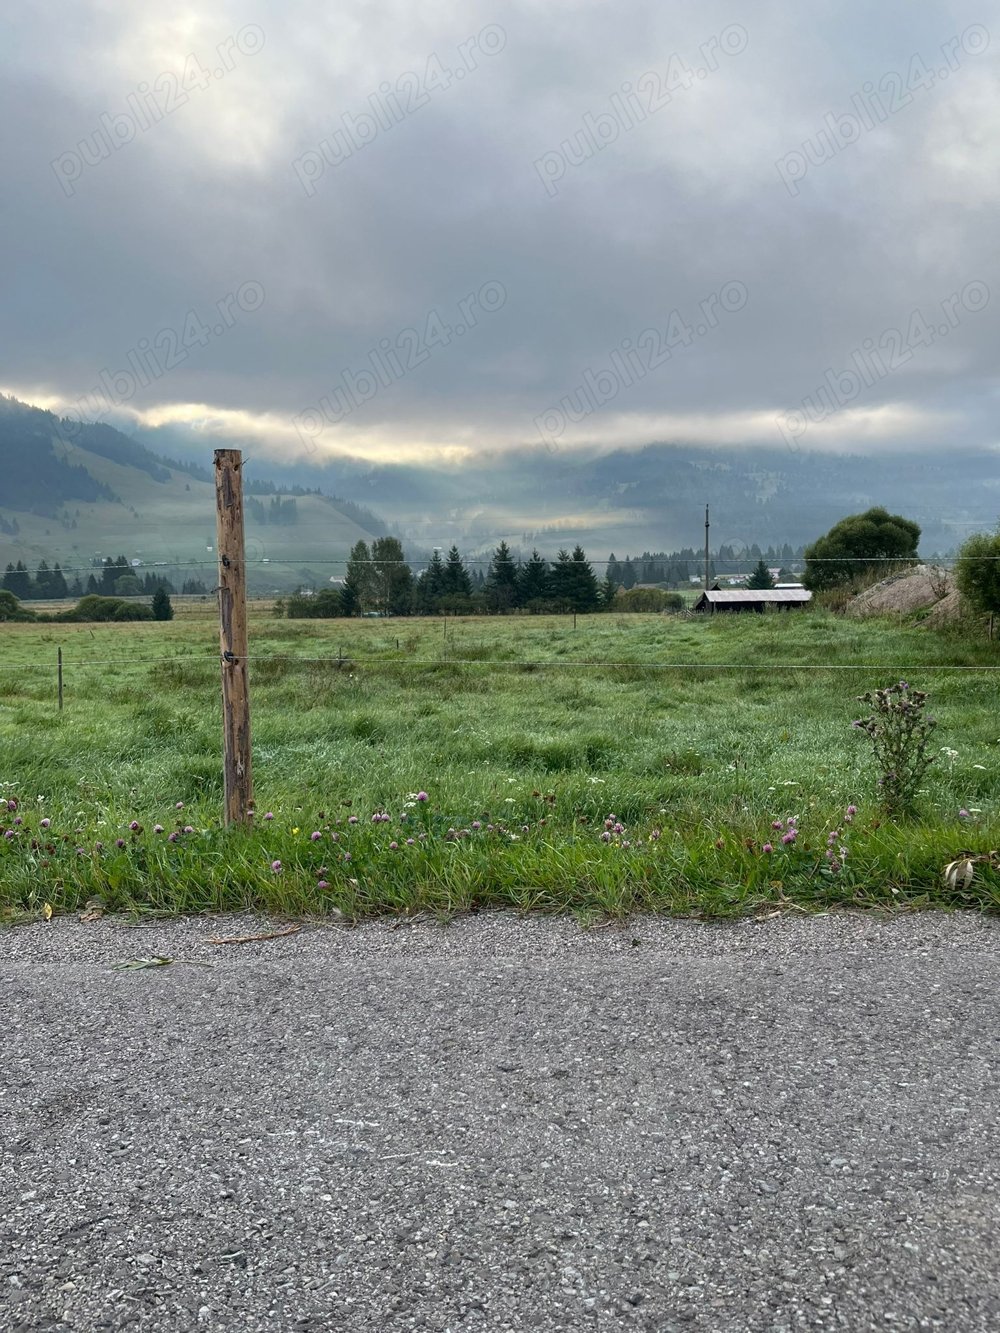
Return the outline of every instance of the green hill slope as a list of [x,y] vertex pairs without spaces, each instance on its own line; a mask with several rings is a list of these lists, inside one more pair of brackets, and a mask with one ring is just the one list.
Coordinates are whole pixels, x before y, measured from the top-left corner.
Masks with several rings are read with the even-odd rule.
[[[0,568],[21,559],[33,571],[41,559],[81,573],[84,583],[95,562],[122,554],[145,570],[154,565],[179,588],[185,578],[200,578],[210,587],[214,584],[215,501],[210,455],[204,467],[161,459],[108,425],[65,425],[50,413],[0,397]],[[342,571],[350,546],[388,531],[378,517],[359,507],[315,492],[282,496],[276,505],[271,484],[254,480],[251,464],[246,471],[248,581],[252,592],[286,591],[302,583],[319,584]]]

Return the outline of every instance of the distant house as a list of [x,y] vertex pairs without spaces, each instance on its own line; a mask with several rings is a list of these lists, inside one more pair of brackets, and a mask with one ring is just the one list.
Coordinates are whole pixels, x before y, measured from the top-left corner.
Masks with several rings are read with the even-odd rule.
[[702,593],[693,606],[693,611],[706,613],[727,612],[750,612],[763,613],[769,605],[779,610],[789,610],[807,605],[812,599],[811,591],[804,589],[726,589],[714,588]]

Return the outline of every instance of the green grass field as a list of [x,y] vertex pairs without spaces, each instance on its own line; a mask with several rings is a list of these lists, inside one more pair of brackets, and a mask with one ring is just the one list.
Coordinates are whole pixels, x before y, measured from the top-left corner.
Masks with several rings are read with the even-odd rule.
[[[0,796],[18,807],[0,814],[0,903],[12,914],[76,910],[96,895],[111,909],[178,911],[256,907],[295,913],[340,910],[351,920],[379,912],[427,910],[445,915],[489,904],[614,916],[642,910],[718,915],[837,904],[997,906],[1000,873],[978,862],[972,884],[947,885],[942,868],[962,852],[983,854],[1000,845],[1000,730],[995,711],[997,646],[915,626],[839,619],[819,612],[737,617],[608,616],[548,618],[302,622],[252,616],[251,639],[256,814],[254,831],[221,829],[221,736],[217,635],[211,607],[194,608],[172,622],[111,625],[3,625],[0,633]],[[866,738],[850,727],[862,691],[901,676],[931,693],[936,753],[914,820],[894,826],[880,816]],[[65,709],[56,710],[56,649],[65,659]],[[791,816],[800,830],[791,845],[781,843]]]

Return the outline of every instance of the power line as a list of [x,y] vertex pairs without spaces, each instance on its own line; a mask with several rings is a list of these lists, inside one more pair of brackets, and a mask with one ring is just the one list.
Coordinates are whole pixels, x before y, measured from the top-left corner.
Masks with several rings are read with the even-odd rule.
[[[356,559],[349,557],[316,557],[305,555],[282,555],[246,558],[246,566],[285,566],[298,564],[323,567],[355,565],[396,566],[426,566],[429,562],[424,557],[396,560],[384,560],[372,558]],[[93,574],[96,578],[106,570],[122,570],[121,577],[141,569],[144,575],[160,569],[218,568],[218,562],[217,558],[209,560],[159,560],[143,562],[138,566],[104,564],[77,566],[60,565],[61,574]],[[924,557],[881,556],[877,557],[849,557],[809,558],[808,564],[857,564],[867,566],[882,564],[901,565],[905,564],[926,565],[931,568],[950,568],[958,563],[958,557],[943,557],[932,561]],[[604,568],[611,564],[687,564],[698,563],[700,556],[651,555],[612,560],[588,557],[585,563]],[[752,556],[720,557],[713,554],[712,563],[747,565],[758,563]],[[493,566],[495,557],[461,558],[464,566]],[[971,559],[976,563],[1000,562],[1000,556],[978,556]],[[528,563],[521,558],[508,561],[513,565]],[[560,562],[543,557],[544,563],[552,565]],[[717,575],[724,578],[730,571],[723,570]],[[32,574],[31,568],[15,572]]]

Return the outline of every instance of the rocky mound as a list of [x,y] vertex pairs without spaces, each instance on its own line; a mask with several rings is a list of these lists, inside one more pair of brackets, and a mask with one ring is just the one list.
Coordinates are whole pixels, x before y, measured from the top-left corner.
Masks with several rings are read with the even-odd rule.
[[939,567],[920,565],[874,584],[849,602],[846,609],[848,614],[860,617],[878,615],[903,615],[925,609],[930,610],[929,620],[938,624],[959,614],[959,597],[951,572]]

